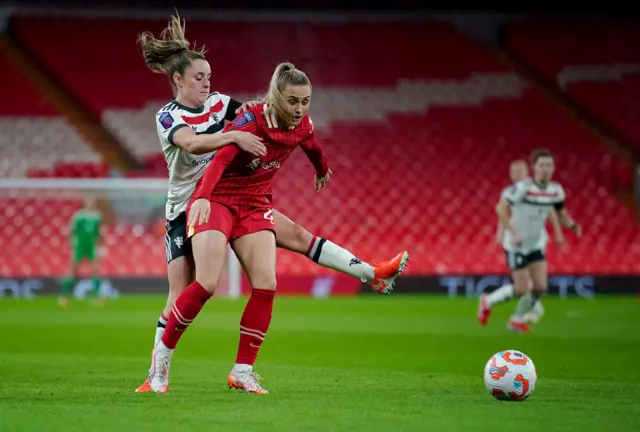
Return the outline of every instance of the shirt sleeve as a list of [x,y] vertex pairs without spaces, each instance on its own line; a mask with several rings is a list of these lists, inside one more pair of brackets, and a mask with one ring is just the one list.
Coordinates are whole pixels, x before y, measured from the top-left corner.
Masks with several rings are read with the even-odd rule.
[[524,182],[519,182],[511,187],[506,189],[503,193],[501,198],[507,201],[512,205],[523,201],[525,197],[526,191]]
[[564,207],[566,197],[565,192],[562,186],[558,185],[558,195],[557,199],[554,203],[554,208],[558,211],[562,210]]
[[156,124],[158,135],[166,140],[170,144],[174,146],[173,137],[176,132],[182,128],[189,126],[182,117],[176,114],[175,112],[164,111],[156,114]]
[[239,131],[248,132],[256,134],[260,131],[259,125],[254,113],[250,111],[245,111],[232,118],[233,121],[226,124],[222,132],[227,132],[236,130]]
[[242,103],[232,98],[230,98],[227,106],[227,110],[225,114],[225,120],[229,121],[233,121],[236,117],[236,110],[240,108],[242,105]]
[[329,163],[320,143],[316,136],[316,132],[314,129],[311,134],[300,143],[300,146],[311,162],[311,163],[316,170],[317,177],[325,177],[329,171]]
[[324,177],[328,172],[328,161],[320,143],[317,139],[315,129],[311,123],[312,131],[300,144],[307,157],[311,162],[315,169],[318,177]]

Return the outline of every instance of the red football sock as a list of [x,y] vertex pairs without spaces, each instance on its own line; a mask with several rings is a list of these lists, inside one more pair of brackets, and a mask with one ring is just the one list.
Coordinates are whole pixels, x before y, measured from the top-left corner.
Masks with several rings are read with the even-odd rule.
[[275,290],[253,289],[251,296],[245,308],[240,324],[240,338],[237,357],[236,364],[245,364],[253,366],[255,362],[259,350],[269,327],[272,316],[273,304],[275,294]]
[[199,282],[193,281],[180,295],[176,300],[166,325],[165,331],[162,337],[162,342],[167,348],[174,349],[180,338],[186,329],[194,320],[206,302],[213,295],[205,290]]

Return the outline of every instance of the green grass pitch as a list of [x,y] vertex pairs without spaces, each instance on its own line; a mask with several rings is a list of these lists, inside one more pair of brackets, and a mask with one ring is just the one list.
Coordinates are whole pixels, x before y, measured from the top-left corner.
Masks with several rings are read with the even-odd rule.
[[[277,297],[272,325],[256,366],[270,395],[249,395],[227,389],[226,378],[235,357],[239,320],[245,301],[212,300],[181,341],[172,361],[170,394],[135,394],[134,389],[143,381],[148,367],[155,323],[165,298],[158,296],[126,296],[98,310],[79,300],[66,310],[58,309],[54,298],[42,297],[34,301],[0,300],[0,431],[30,431],[440,431],[636,431],[640,430],[640,302],[639,298],[545,299],[547,314],[530,335],[508,333],[504,324],[515,303],[496,308],[489,327],[481,328],[475,320],[476,301],[469,299],[448,299],[437,296],[390,296],[320,299]],[[536,392],[524,403],[498,402],[486,393],[482,380],[483,367],[492,354],[502,349],[519,349],[531,356],[540,375]]]

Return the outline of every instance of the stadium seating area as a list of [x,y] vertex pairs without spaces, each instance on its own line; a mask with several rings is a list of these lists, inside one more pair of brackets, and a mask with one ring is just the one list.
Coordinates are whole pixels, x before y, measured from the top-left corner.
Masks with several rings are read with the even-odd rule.
[[[309,73],[314,85],[313,114],[335,175],[326,192],[313,193],[311,168],[302,153],[295,155],[276,180],[275,207],[309,229],[349,248],[365,259],[388,256],[405,247],[413,254],[409,274],[505,272],[503,252],[494,244],[495,218],[492,208],[502,187],[508,183],[508,164],[511,159],[526,157],[531,148],[548,147],[557,154],[558,178],[568,192],[567,207],[585,226],[585,236],[579,243],[568,233],[569,251],[565,253],[550,246],[550,264],[553,272],[631,273],[640,271],[640,235],[632,209],[620,204],[611,191],[631,181],[628,167],[606,152],[593,136],[537,92],[527,88],[489,53],[446,25],[326,24],[293,25],[191,22],[186,30],[189,38],[209,46],[215,88],[242,100],[263,92],[276,62],[288,59]],[[45,64],[148,168],[149,175],[166,175],[152,119],[157,108],[171,97],[166,78],[149,73],[134,42],[140,30],[160,31],[165,22],[20,18],[13,21],[13,30]],[[105,275],[159,275],[165,272],[163,243],[159,235],[136,226],[107,227]],[[3,242],[35,246],[65,244],[62,230],[78,203],[52,201],[46,206],[56,217],[43,226],[46,215],[15,199],[3,207],[5,215],[22,215]],[[66,254],[53,255],[42,248],[36,264],[27,264],[17,256],[0,256],[0,270],[9,275],[63,274],[68,263]],[[305,259],[283,251],[278,257],[279,274],[320,274],[328,272]],[[119,61],[106,61],[103,46]],[[434,41],[421,44],[417,53],[415,40]],[[52,44],[61,47],[53,53],[48,47]],[[270,44],[254,43],[269,38]],[[70,37],[78,31],[84,38]]]
[[591,22],[514,22],[507,27],[508,42],[511,49],[529,66],[553,82],[557,83],[573,100],[587,109],[640,151],[640,108],[637,102],[640,97],[640,29],[635,24]]
[[0,90],[3,95],[4,102],[0,107],[0,164],[0,177],[23,177],[31,170],[52,172],[56,170],[56,164],[64,161],[89,162],[98,162],[100,159],[73,129],[59,115],[54,109],[25,79],[12,65],[4,55],[0,53],[0,68],[3,72],[3,78],[0,84]]

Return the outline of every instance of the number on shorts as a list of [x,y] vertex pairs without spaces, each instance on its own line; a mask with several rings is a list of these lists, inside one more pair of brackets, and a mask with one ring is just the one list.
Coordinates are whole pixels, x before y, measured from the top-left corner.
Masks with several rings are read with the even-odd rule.
[[274,219],[272,212],[272,210],[271,209],[264,213],[264,217],[266,220],[273,221]]

